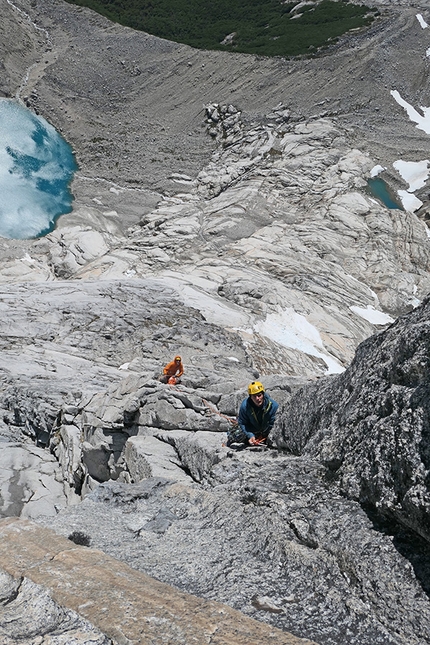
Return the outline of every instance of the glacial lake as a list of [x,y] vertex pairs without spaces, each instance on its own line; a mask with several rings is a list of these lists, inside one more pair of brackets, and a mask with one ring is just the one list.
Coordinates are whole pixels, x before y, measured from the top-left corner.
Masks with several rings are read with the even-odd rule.
[[377,177],[368,179],[368,187],[371,194],[384,204],[387,208],[392,209],[397,209],[404,210],[402,205],[397,201],[390,191],[386,183],[383,179]]
[[70,186],[77,164],[71,147],[47,121],[14,100],[0,98],[0,237],[12,239],[30,239],[45,235],[55,227],[55,222],[58,217],[71,211],[73,198]]

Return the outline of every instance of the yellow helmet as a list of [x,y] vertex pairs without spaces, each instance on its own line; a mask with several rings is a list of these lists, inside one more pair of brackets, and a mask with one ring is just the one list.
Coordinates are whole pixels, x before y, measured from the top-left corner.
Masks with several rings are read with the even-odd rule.
[[248,389],[248,394],[250,395],[254,395],[265,391],[264,387],[262,383],[258,381],[254,381],[249,384]]
[[177,355],[174,360],[177,362],[181,362],[181,356]]

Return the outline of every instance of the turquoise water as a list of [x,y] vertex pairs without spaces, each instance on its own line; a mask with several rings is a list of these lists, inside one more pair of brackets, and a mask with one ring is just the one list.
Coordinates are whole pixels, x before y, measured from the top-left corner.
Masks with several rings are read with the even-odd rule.
[[46,120],[32,112],[16,101],[0,98],[0,236],[12,239],[28,239],[42,236],[53,230],[57,217],[71,211],[73,198],[70,188],[70,184],[77,166],[71,147]]
[[397,202],[390,192],[386,183],[383,179],[375,177],[368,180],[368,184],[371,194],[383,203],[387,208],[392,209],[397,209],[404,210],[401,204]]

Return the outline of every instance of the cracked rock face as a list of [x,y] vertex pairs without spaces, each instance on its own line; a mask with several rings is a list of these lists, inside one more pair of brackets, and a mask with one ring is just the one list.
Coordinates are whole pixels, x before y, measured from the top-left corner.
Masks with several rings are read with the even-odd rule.
[[[355,643],[366,644],[426,643],[430,615],[428,599],[408,560],[397,550],[392,534],[374,530],[372,522],[358,504],[346,499],[335,485],[326,482],[323,468],[312,460],[267,453],[246,452],[229,455],[211,469],[211,485],[204,487],[154,478],[130,485],[108,482],[101,485],[79,505],[57,515],[49,525],[65,536],[76,527],[90,536],[92,545],[161,580],[205,598],[221,600],[250,616],[321,644]],[[414,552],[416,568],[424,567],[429,550],[422,547]],[[412,547],[411,537],[403,535],[404,544]]]
[[59,606],[51,597],[46,588],[36,584],[27,578],[18,579],[0,570],[0,634],[3,645],[12,645],[18,642],[24,645],[31,645],[35,643],[47,643],[53,645],[116,645],[113,641],[72,610]]
[[[172,289],[166,289],[159,281],[135,281],[129,282],[58,282],[26,285],[25,294],[19,286],[2,287],[2,323],[4,332],[1,356],[3,386],[2,393],[2,514],[34,517],[39,513],[52,514],[65,503],[62,482],[67,482],[66,495],[71,503],[80,494],[85,478],[98,482],[117,477],[128,468],[124,460],[127,438],[143,434],[153,446],[152,466],[135,465],[133,478],[157,466],[157,445],[163,445],[166,453],[175,451],[169,442],[150,438],[157,433],[172,430],[217,432],[220,437],[229,425],[216,405],[225,393],[228,407],[239,383],[242,388],[254,377],[239,335],[207,323],[198,312],[183,305]],[[187,366],[181,391],[159,384],[157,379],[165,362],[178,351],[179,345]],[[136,438],[126,449],[131,463],[140,452]],[[11,317],[17,321],[12,336],[7,336]],[[50,444],[62,468],[52,456],[42,449]],[[164,458],[166,466],[171,464],[167,453]],[[210,344],[211,356],[206,352]]]
[[429,438],[429,360],[428,356],[430,303],[428,299],[410,315],[398,319],[388,330],[367,340],[359,346],[354,360],[346,372],[337,378],[322,381],[298,393],[282,416],[274,440],[279,447],[314,458],[324,464],[348,496],[374,508],[377,512],[401,522],[430,541]]
[[[30,643],[25,639],[27,632],[43,634],[34,638],[31,643],[46,643],[70,645],[79,645],[86,635],[86,643],[104,643],[108,645],[144,645],[148,643],[200,643],[204,645],[258,645],[263,642],[269,645],[316,645],[308,640],[304,640],[248,617],[224,604],[202,599],[177,590],[138,571],[98,550],[76,545],[70,541],[34,523],[15,518],[1,521],[0,562],[9,575],[0,574],[0,589],[5,591],[7,617],[11,620],[5,627],[8,633],[15,631],[20,642]],[[43,600],[46,604],[45,617],[39,611],[30,629],[25,617],[18,626],[14,624],[14,613],[24,606],[28,607],[30,621],[33,608],[43,608]],[[107,635],[105,639],[89,624],[89,620]],[[76,620],[76,609],[87,619]],[[61,605],[67,605],[75,611],[64,611]],[[42,589],[39,585],[50,588],[52,596]],[[39,590],[40,598],[35,597]]]

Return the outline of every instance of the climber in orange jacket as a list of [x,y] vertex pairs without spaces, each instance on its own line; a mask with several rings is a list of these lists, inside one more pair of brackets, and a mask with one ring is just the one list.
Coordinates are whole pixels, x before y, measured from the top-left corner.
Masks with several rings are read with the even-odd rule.
[[171,378],[175,379],[176,384],[180,382],[180,377],[183,375],[184,371],[181,356],[177,355],[174,360],[169,363],[165,366],[163,370],[163,374],[159,378],[160,382],[167,384]]

